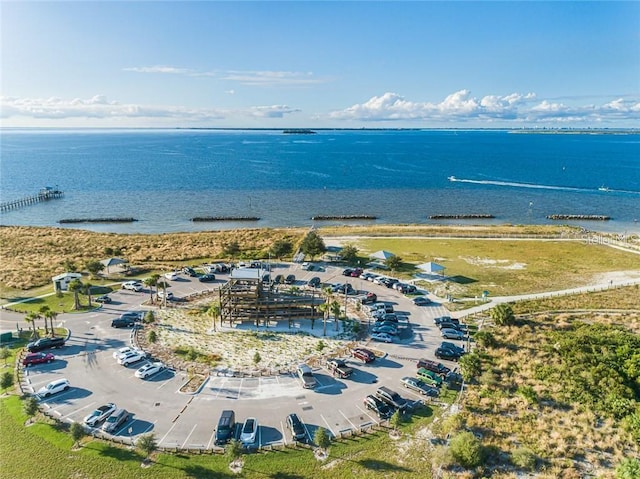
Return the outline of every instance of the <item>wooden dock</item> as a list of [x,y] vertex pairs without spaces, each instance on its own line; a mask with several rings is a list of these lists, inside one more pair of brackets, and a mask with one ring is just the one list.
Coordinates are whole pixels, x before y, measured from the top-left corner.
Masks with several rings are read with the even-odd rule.
[[15,200],[0,203],[0,211],[7,211],[53,199],[63,198],[64,192],[57,188],[45,187],[40,190],[37,194],[28,196]]

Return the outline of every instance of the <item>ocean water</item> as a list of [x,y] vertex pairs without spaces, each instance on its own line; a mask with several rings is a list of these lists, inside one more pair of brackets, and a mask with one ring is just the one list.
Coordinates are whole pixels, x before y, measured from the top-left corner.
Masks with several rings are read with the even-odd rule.
[[[556,224],[545,216],[552,214],[610,215],[611,221],[562,222],[600,231],[640,232],[640,134],[520,134],[507,131],[415,130],[319,130],[315,135],[290,135],[281,131],[247,130],[5,130],[0,131],[0,193],[2,202],[33,194],[45,186],[57,186],[66,193],[63,198],[0,213],[0,224],[54,226],[63,218],[135,217],[137,222],[106,224],[91,223],[68,225],[96,231],[153,233],[251,227],[307,226],[348,222],[311,221],[313,215],[373,215],[378,219],[347,223],[489,224]],[[195,216],[259,216],[256,222],[191,222]],[[432,220],[427,217],[437,214],[494,214],[494,220]]]

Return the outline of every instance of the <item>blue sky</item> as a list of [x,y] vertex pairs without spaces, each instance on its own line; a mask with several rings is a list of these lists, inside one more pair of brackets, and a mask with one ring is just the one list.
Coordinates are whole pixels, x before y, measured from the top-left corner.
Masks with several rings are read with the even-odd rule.
[[2,126],[97,127],[411,127],[627,127],[640,125],[640,2],[420,2],[241,1],[237,2],[56,2],[1,2],[2,49],[1,112]]

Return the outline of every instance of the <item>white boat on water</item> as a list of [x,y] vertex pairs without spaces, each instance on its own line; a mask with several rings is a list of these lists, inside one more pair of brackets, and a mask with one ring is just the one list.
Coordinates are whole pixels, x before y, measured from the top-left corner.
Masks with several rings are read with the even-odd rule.
[[454,176],[449,176],[448,179],[450,181],[456,181],[456,177]]
[[611,190],[609,188],[605,186],[602,186],[597,189],[600,191],[607,192]]

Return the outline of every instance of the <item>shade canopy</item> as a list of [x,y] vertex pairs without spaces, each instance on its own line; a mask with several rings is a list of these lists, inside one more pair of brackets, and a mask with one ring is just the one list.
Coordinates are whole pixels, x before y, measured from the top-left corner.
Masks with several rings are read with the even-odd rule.
[[436,263],[432,262],[429,262],[418,265],[417,268],[431,274],[436,273],[442,272],[445,268],[445,267]]
[[99,261],[107,267],[123,264],[127,263],[127,261],[123,259],[115,257],[114,257]]
[[386,260],[396,256],[392,253],[384,250],[380,250],[370,255],[369,257],[374,259],[381,260]]

